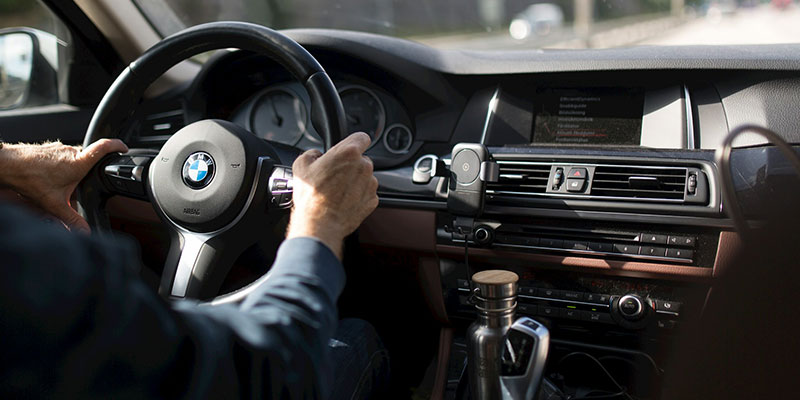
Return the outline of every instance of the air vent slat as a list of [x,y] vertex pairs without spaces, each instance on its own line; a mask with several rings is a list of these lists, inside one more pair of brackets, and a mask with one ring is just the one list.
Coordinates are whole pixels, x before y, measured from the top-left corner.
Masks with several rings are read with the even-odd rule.
[[[648,173],[644,171],[636,170],[635,169],[634,173],[638,174],[642,174],[647,176],[663,178],[672,178],[683,177],[683,171],[679,174],[658,174]],[[604,172],[598,172],[599,175],[622,176],[631,176],[631,172],[626,173],[622,172],[608,172],[602,171]]]
[[590,192],[593,198],[604,197],[639,199],[645,199],[651,201],[670,201],[683,200],[686,182],[686,168],[674,167],[630,166],[608,166],[600,165],[596,167]]
[[487,185],[487,190],[495,194],[499,193],[505,195],[517,196],[521,195],[532,194],[545,193],[550,174],[550,165],[544,164],[508,161],[498,161],[499,169],[499,181],[495,183],[491,183]]
[[[594,179],[595,184],[601,184],[605,185],[607,184],[610,186],[617,185],[624,186],[626,189],[629,185],[629,182],[620,181],[606,180],[602,180]],[[684,186],[684,183],[680,183],[660,182],[661,186],[668,186],[677,188],[682,190]]]

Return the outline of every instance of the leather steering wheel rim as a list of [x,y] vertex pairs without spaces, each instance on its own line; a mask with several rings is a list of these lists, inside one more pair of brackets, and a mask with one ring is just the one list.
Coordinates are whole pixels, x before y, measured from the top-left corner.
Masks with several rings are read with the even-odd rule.
[[[334,84],[322,67],[310,53],[296,42],[280,33],[259,25],[241,22],[214,22],[189,28],[166,38],[149,49],[120,74],[105,94],[93,116],[84,139],[84,147],[101,138],[116,138],[122,135],[146,89],[157,79],[173,66],[195,55],[216,49],[235,48],[265,55],[283,67],[306,88],[311,99],[311,122],[323,140],[325,151],[342,139],[347,129],[343,105]],[[163,295],[174,295],[175,274],[182,271],[187,243],[195,243],[193,263],[202,259],[206,261],[198,273],[198,264],[182,272],[183,290],[192,289],[185,296],[213,297],[203,282],[197,282],[197,276],[212,276],[209,265],[229,264],[219,269],[230,268],[235,250],[231,250],[221,259],[223,251],[217,251],[221,240],[236,244],[244,231],[252,232],[257,229],[258,222],[266,218],[249,200],[240,214],[252,216],[252,221],[239,223],[235,220],[221,229],[206,233],[187,230],[185,224],[174,223],[164,215],[163,203],[156,199],[154,186],[148,184],[148,196],[158,213],[171,229],[172,244],[159,290]],[[95,231],[103,234],[111,230],[105,206],[108,195],[103,189],[102,160],[78,187],[78,202],[81,211]],[[224,137],[241,138],[245,149],[260,148],[264,157],[259,157],[258,166],[249,165],[248,170],[256,169],[256,178],[269,171],[280,161],[258,143],[251,143],[255,137],[240,128],[224,121],[203,120],[189,125],[174,135],[167,144],[180,137],[187,137],[182,131],[205,124],[221,127]],[[269,191],[257,178],[250,194],[262,199]],[[249,289],[258,285],[260,279],[240,290],[218,298],[239,298]],[[130,154],[135,154],[136,150],[132,148]]]
[[87,130],[83,145],[87,146],[99,139],[116,137],[134,112],[138,102],[147,88],[170,68],[189,58],[208,51],[229,48],[236,48],[266,55],[283,67],[304,85],[311,98],[311,122],[323,140],[325,151],[342,139],[346,129],[346,119],[341,99],[332,81],[323,68],[309,52],[295,41],[278,32],[260,25],[242,22],[213,22],[195,26],[171,35],[153,46],[123,70],[107,91],[95,112]]

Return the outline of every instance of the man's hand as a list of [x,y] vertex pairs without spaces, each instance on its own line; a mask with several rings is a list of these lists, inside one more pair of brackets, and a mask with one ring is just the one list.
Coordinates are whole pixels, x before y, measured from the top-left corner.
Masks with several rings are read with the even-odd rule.
[[76,187],[97,161],[107,154],[113,152],[127,152],[127,147],[122,141],[115,139],[101,139],[82,150],[78,147],[66,145],[56,142],[39,145],[21,144],[13,145],[5,144],[0,151],[0,184],[10,187],[46,212],[61,220],[72,231],[90,232],[88,224],[70,205],[70,199]]
[[369,147],[371,140],[367,134],[359,132],[349,136],[336,145],[323,155],[319,151],[311,150],[304,153],[293,164],[294,188],[293,199],[294,203],[287,238],[309,236],[319,239],[331,249],[341,261],[343,239],[357,228],[362,222],[378,205],[377,189],[378,181],[373,175],[373,166],[371,160],[362,154]]

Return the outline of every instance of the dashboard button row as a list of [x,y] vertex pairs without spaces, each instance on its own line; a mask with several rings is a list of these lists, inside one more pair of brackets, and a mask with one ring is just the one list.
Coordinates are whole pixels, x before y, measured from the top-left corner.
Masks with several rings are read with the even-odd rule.
[[694,247],[696,243],[696,237],[686,236],[668,235],[641,233],[640,236],[640,242],[650,244],[666,244],[674,246]]
[[560,318],[579,321],[586,321],[602,323],[614,324],[613,320],[608,312],[603,312],[587,311],[568,308],[555,307],[544,305],[519,304],[517,310],[520,314],[535,315],[552,318]]
[[525,296],[534,296],[544,298],[557,299],[580,302],[585,302],[597,304],[607,305],[609,304],[610,296],[606,294],[589,293],[574,291],[569,291],[545,288],[537,288],[525,286],[518,287],[518,294]]
[[638,244],[622,243],[613,244],[611,243],[593,242],[547,238],[525,237],[516,237],[504,235],[498,235],[498,239],[502,242],[510,244],[536,246],[553,249],[582,250],[586,250],[607,253],[615,253],[677,258],[688,259],[692,259],[694,251],[686,249],[676,249],[657,246],[639,246]]

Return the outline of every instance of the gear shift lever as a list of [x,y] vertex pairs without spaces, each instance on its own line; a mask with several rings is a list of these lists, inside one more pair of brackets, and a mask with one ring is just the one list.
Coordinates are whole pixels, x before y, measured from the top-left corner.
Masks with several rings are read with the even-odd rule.
[[543,372],[549,346],[549,332],[547,328],[530,318],[522,317],[514,322],[506,334],[504,350],[501,360],[501,367],[500,378],[503,400],[530,400],[535,398]]
[[474,285],[473,298],[477,313],[477,320],[467,329],[467,344],[468,366],[471,398],[475,400],[530,400],[535,397],[543,371],[549,345],[549,333],[547,328],[530,318],[524,317],[514,321],[517,298],[516,294],[518,277],[514,272],[502,270],[487,270],[473,274],[472,281]]

